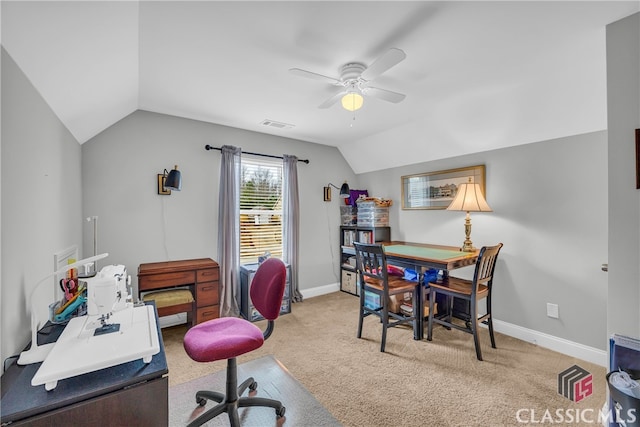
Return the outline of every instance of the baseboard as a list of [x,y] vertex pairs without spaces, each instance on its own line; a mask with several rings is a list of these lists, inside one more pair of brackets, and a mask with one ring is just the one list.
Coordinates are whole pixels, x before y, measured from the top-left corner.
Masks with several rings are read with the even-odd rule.
[[535,344],[566,355],[584,360],[604,367],[608,367],[608,358],[606,350],[602,350],[584,345],[537,331],[495,319],[493,321],[495,331],[521,340]]
[[305,298],[310,298],[336,292],[340,290],[340,284],[338,283],[331,284],[320,286],[309,289],[305,289],[300,291],[304,299]]
[[[604,367],[608,367],[608,356],[606,350],[602,350],[577,343],[561,338],[499,320],[495,319],[493,320],[495,331],[518,339],[538,345],[542,347]],[[339,283],[335,283],[300,291],[304,298],[310,298],[334,292],[339,291]]]
[[[608,367],[608,357],[606,351],[587,346],[537,331],[495,319],[494,324],[495,331],[524,341],[529,342],[554,351],[599,365],[599,366]],[[301,290],[304,299],[323,295],[339,291],[339,282],[307,289]],[[161,317],[159,323],[162,328],[186,323],[186,313],[181,313],[176,315]]]
[[[339,291],[339,283],[331,284],[317,287],[301,291],[303,298],[310,298],[314,297]],[[178,314],[160,317],[159,322],[160,327],[163,328],[174,326],[187,323],[186,313],[178,313]]]

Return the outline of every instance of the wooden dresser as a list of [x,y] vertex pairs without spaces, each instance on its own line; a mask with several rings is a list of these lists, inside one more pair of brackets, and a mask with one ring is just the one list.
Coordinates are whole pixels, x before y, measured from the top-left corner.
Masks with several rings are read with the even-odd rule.
[[185,260],[148,263],[140,264],[138,271],[138,294],[153,291],[165,291],[187,287],[191,290],[195,301],[187,305],[183,304],[177,306],[158,308],[159,317],[186,311],[188,316],[188,321],[192,326],[201,322],[219,317],[219,268],[218,263],[209,258]]

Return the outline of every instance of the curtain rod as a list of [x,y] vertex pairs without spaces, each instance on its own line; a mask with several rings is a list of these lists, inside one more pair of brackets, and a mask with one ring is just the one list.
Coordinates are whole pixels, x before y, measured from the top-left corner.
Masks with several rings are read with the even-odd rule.
[[[257,153],[242,151],[242,153],[252,155],[266,157],[270,158],[283,159],[283,157],[282,156],[278,156],[266,154]],[[204,146],[206,150],[210,150],[214,149],[215,150],[221,151],[221,147],[214,147],[208,144]],[[307,159],[298,159],[299,162],[303,162],[304,163],[309,164],[309,160]]]

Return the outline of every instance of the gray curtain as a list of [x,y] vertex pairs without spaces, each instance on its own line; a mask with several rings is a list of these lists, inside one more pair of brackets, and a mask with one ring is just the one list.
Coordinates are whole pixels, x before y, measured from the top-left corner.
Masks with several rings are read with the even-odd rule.
[[220,170],[219,206],[218,211],[218,259],[220,270],[221,293],[220,298],[220,317],[235,317],[239,315],[238,300],[240,291],[239,270],[239,200],[241,173],[241,148],[225,145],[221,147],[222,156]]
[[290,278],[293,302],[302,302],[303,297],[299,290],[298,276],[299,254],[299,226],[300,222],[299,215],[299,206],[298,183],[297,169],[298,157],[291,155],[283,155],[283,162],[283,257],[283,261],[290,265]]

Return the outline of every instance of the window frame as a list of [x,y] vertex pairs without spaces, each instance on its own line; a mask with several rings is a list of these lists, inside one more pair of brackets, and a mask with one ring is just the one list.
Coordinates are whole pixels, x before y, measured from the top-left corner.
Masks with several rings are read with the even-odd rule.
[[[240,233],[239,250],[240,265],[258,262],[258,257],[268,251],[272,257],[283,258],[283,189],[284,185],[283,178],[283,161],[248,158],[243,157],[241,161],[241,172],[239,206],[239,229]],[[264,180],[275,181],[268,184],[275,186],[276,192],[263,192],[264,188],[257,194],[257,200],[252,200],[247,197],[247,183],[253,180],[254,186],[257,181],[259,187],[265,185]],[[260,204],[262,197],[265,205],[261,208]],[[246,178],[249,173],[254,174],[250,179]],[[257,204],[250,209],[246,207],[253,204]]]

